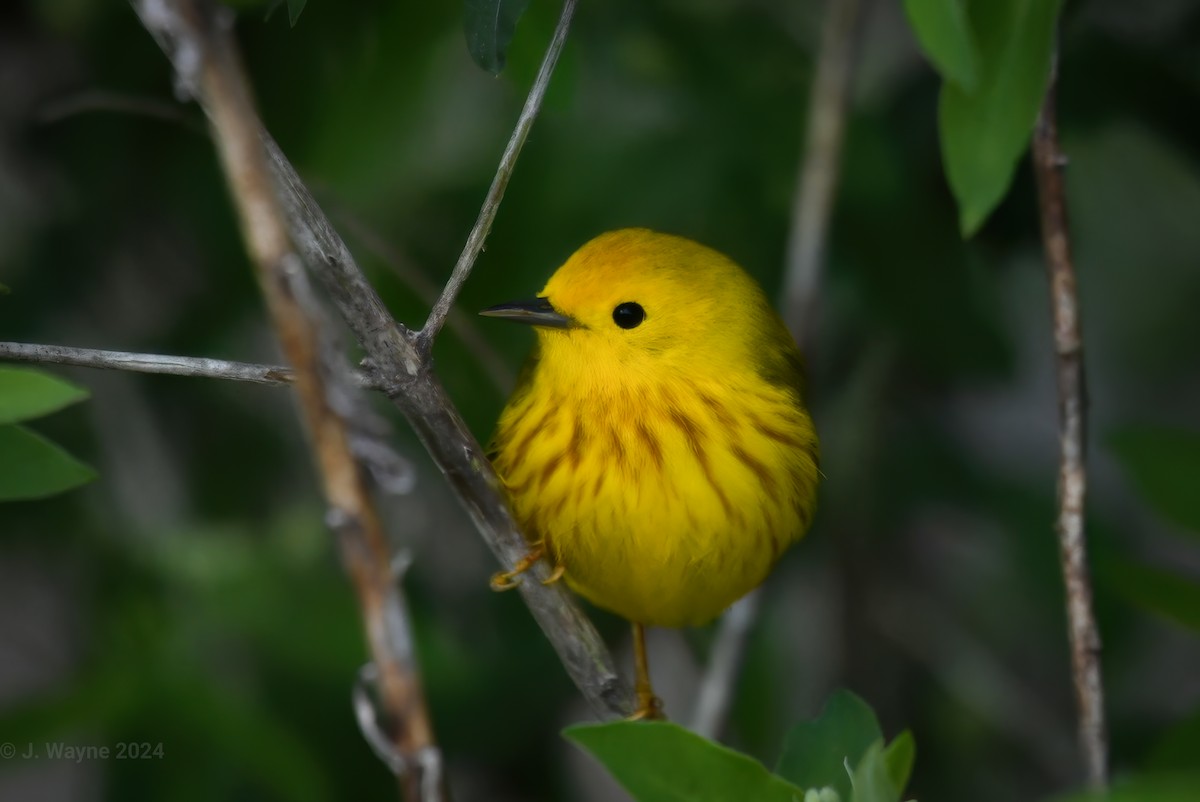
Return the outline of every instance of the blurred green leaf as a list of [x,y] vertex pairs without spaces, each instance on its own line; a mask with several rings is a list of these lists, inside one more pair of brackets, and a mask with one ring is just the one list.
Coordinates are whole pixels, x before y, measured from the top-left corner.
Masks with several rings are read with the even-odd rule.
[[1200,632],[1200,580],[1142,563],[1132,559],[1097,563],[1098,579],[1135,604],[1187,627]]
[[916,753],[915,740],[910,730],[904,730],[885,749],[883,755],[893,787],[901,793],[907,787],[915,761]]
[[306,5],[307,0],[287,0],[287,4],[290,24],[294,27],[298,20]]
[[468,49],[475,62],[484,69],[494,74],[498,74],[504,69],[506,53],[516,29],[516,24],[527,6],[529,0],[464,0],[464,25]]
[[945,80],[956,84],[969,95],[975,90],[978,78],[977,58],[971,32],[963,5],[964,0],[905,0],[905,10],[910,23],[925,53]]
[[89,394],[87,390],[64,380],[38,370],[8,367],[0,367],[0,424],[13,423],[43,416],[87,398]]
[[1116,781],[1107,792],[1087,792],[1056,798],[1055,802],[1195,802],[1200,796],[1200,773],[1184,774],[1144,775],[1137,777],[1131,777]]
[[852,784],[846,766],[856,766],[872,744],[882,739],[882,732],[876,716],[868,704],[858,696],[846,690],[838,690],[829,700],[818,719],[797,724],[787,735],[776,769],[777,774],[800,787],[833,787],[844,801],[851,799]]
[[0,425],[0,501],[36,499],[57,494],[79,486],[95,478],[95,472],[51,442],[24,427],[15,425]]
[[945,173],[959,206],[960,230],[965,238],[975,233],[1006,193],[1018,163],[1028,145],[1047,84],[1054,33],[1061,0],[972,0],[968,5],[968,16],[979,50],[978,86],[970,93],[951,81],[943,84],[939,102],[939,127]]
[[851,779],[853,790],[852,802],[900,802],[901,789],[894,787],[890,773],[890,768],[885,757],[882,737],[871,745],[856,766]]
[[738,798],[760,802],[793,802],[802,796],[803,790],[770,773],[759,761],[701,737],[673,723],[616,721],[602,724],[577,725],[564,730],[564,736],[578,744],[599,760],[638,802],[727,802]]
[[1181,429],[1146,426],[1129,426],[1113,432],[1108,439],[1109,448],[1121,463],[1123,468],[1142,496],[1161,516],[1200,535],[1200,493],[1196,493],[1197,479],[1200,475],[1200,433]]

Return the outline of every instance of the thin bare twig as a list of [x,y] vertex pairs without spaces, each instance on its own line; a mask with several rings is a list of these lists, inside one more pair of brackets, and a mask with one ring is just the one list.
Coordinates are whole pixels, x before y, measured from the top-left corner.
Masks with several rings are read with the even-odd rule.
[[180,125],[191,131],[203,134],[204,128],[185,113],[180,106],[158,99],[99,89],[92,89],[73,93],[47,101],[35,111],[34,118],[38,123],[46,125],[57,123],[77,115],[92,112],[107,112],[142,116]]
[[[295,373],[290,367],[207,358],[79,348],[56,345],[0,342],[0,361],[46,364],[168,375],[237,381],[272,386],[291,385],[295,380]],[[381,389],[375,375],[355,370],[350,377],[362,389]]]
[[485,199],[476,222],[468,236],[462,252],[446,285],[418,335],[418,341],[422,352],[428,353],[450,310],[485,244],[517,159],[539,111],[552,74],[564,46],[577,0],[564,0],[559,20],[538,72],[512,134],[499,163],[496,174]]
[[701,683],[691,727],[694,732],[710,739],[719,739],[730,709],[749,634],[757,618],[761,600],[761,589],[756,589],[735,603],[722,618]]
[[1055,52],[1051,76],[1033,138],[1033,161],[1037,182],[1043,240],[1050,286],[1057,370],[1060,427],[1059,508],[1057,527],[1067,600],[1067,613],[1073,676],[1079,711],[1079,735],[1089,786],[1099,789],[1107,785],[1107,738],[1100,661],[1101,644],[1093,609],[1084,527],[1086,480],[1086,386],[1076,277],[1070,245],[1069,230],[1062,170],[1066,162],[1059,145],[1056,115],[1057,56]]
[[[6,361],[119,370],[146,373],[222,379],[276,386],[291,384],[294,380],[294,372],[288,367],[212,359],[89,349],[52,345],[0,342],[0,361]],[[364,374],[359,380],[364,386],[367,378]]]
[[812,326],[812,314],[825,256],[825,246],[839,173],[847,105],[861,25],[860,0],[829,0],[809,107],[804,157],[799,167],[787,248],[787,268],[784,285],[784,320],[799,343],[807,340],[805,328]]
[[[330,211],[353,240],[357,239],[367,251],[383,262],[403,284],[407,286],[420,300],[432,306],[440,295],[439,289],[431,279],[402,252],[364,222],[353,215],[335,207]],[[500,394],[506,395],[512,391],[516,381],[516,373],[511,369],[476,323],[479,318],[456,307],[450,307],[445,325],[453,332],[472,355]]]
[[[811,339],[811,315],[823,270],[824,252],[838,177],[845,115],[859,33],[860,0],[829,0],[809,107],[804,158],[799,165],[785,268],[785,286],[780,310],[796,341],[802,345]],[[723,728],[742,663],[742,653],[761,606],[757,589],[723,615],[693,717],[693,729],[709,737],[717,737]]]
[[416,666],[403,601],[392,575],[390,548],[367,483],[366,473],[354,454],[354,432],[344,416],[361,406],[346,363],[312,291],[290,240],[259,133],[261,128],[243,72],[230,38],[233,13],[207,0],[139,0],[134,7],[145,25],[171,58],[180,86],[203,103],[272,322],[285,353],[296,373],[296,390],[329,507],[329,524],[337,535],[342,557],[357,591],[393,747],[405,760],[407,770],[398,778],[405,798],[411,802],[437,802],[443,798],[439,762],[427,759],[436,748]]

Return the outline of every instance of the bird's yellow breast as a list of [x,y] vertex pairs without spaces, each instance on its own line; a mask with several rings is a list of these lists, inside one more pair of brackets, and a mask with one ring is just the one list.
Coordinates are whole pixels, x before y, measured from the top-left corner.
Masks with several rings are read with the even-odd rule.
[[773,385],[748,368],[732,365],[726,371],[638,370],[637,365],[590,365],[542,356],[501,417],[494,442],[496,468],[508,488],[515,514],[531,538],[544,540],[550,559],[564,567],[568,584],[595,603],[637,623],[673,626],[705,623],[763,581],[782,552],[805,532],[815,506],[817,438],[797,387]]

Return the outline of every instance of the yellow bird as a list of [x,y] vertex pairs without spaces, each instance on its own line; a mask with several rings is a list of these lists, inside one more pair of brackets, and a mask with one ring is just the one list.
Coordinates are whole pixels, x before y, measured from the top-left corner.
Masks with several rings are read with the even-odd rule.
[[492,306],[481,314],[531,324],[537,333],[536,351],[499,420],[492,446],[494,465],[509,493],[513,512],[531,541],[530,555],[511,571],[495,576],[492,586],[504,590],[539,559],[546,558],[573,591],[634,623],[638,719],[662,716],[650,682],[644,636],[645,625],[677,627],[705,624],[763,581],[786,548],[805,534],[814,512],[818,479],[818,439],[805,405],[802,358],[792,338],[756,281],[726,256],[690,240],[639,228],[604,233],[583,246],[555,273],[535,300]]

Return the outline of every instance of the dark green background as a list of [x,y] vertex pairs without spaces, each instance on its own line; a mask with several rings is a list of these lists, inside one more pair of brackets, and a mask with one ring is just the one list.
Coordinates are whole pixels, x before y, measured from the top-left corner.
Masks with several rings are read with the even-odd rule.
[[[1009,197],[974,241],[961,242],[935,135],[938,79],[920,57],[897,2],[871,5],[846,138],[842,178],[809,363],[826,476],[818,525],[770,580],[726,741],[771,763],[790,724],[815,714],[832,687],[849,686],[875,706],[888,736],[910,726],[919,748],[911,794],[926,802],[1038,800],[1080,782],[1053,512],[1057,435],[1049,308],[1029,165],[1021,165]],[[394,784],[355,731],[348,691],[364,654],[356,608],[331,546],[294,410],[285,390],[184,379],[59,370],[92,390],[93,399],[35,425],[101,471],[93,486],[50,501],[0,506],[0,742],[163,743],[161,761],[0,762],[0,798],[152,800],[396,799]],[[1199,428],[1200,256],[1200,3],[1081,0],[1066,7],[1059,96],[1092,397],[1092,487],[1088,509],[1116,770],[1192,767],[1200,746],[1200,552],[1193,532],[1155,513],[1164,492],[1188,509],[1200,459],[1177,431]],[[0,339],[274,362],[277,357],[199,111],[175,105],[168,63],[123,2],[34,0],[0,8],[0,283]],[[639,224],[689,236],[728,252],[777,295],[822,8],[805,2],[583,1],[565,55],[461,306],[466,312],[533,293],[578,244],[606,229]],[[399,319],[418,326],[428,309],[419,287],[443,283],[469,230],[557,15],[557,3],[534,0],[518,27],[506,71],[495,79],[469,61],[458,2],[310,2],[294,29],[285,10],[248,6],[236,29],[266,124],[308,181]],[[487,591],[493,561],[403,423],[395,419],[396,445],[418,465],[418,491],[387,506],[392,533],[416,558],[408,580],[430,705],[457,799],[604,800],[557,730],[589,715],[517,598]],[[483,352],[449,331],[437,345],[437,367],[476,435],[485,439],[530,341],[528,332],[472,318]],[[705,630],[653,641],[655,675],[672,714],[686,722],[693,679],[712,634]],[[601,627],[628,663],[623,623],[598,614]],[[114,110],[132,98],[174,119]]]

